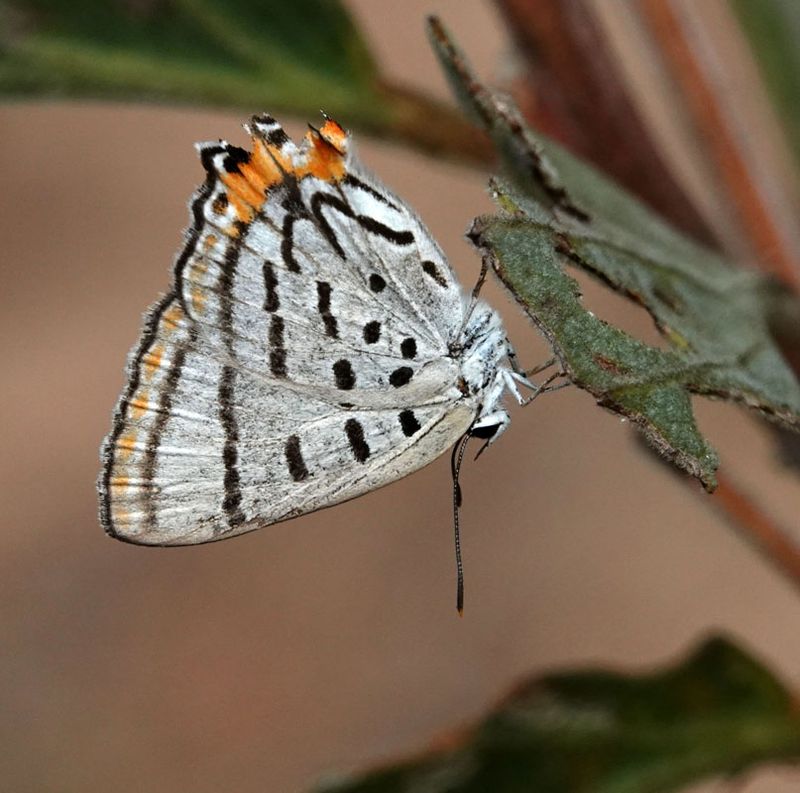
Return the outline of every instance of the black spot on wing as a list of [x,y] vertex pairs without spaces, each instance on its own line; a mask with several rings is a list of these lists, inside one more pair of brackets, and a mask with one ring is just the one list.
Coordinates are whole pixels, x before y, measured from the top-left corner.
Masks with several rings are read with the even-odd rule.
[[351,418],[345,424],[345,430],[353,455],[358,462],[364,463],[369,457],[371,452],[370,448],[365,439],[363,427],[357,419]]
[[381,324],[377,321],[371,321],[364,326],[363,331],[363,338],[367,344],[374,344],[379,340],[381,332]]
[[415,339],[410,337],[405,338],[401,344],[401,353],[404,359],[412,359],[416,357],[417,351],[417,347]]
[[264,310],[271,312],[277,311],[280,307],[280,303],[277,291],[278,282],[273,263],[265,259],[263,266],[263,275],[265,287],[265,293]]
[[425,260],[421,264],[423,271],[430,277],[440,286],[443,288],[447,288],[448,284],[446,280],[437,267],[435,263],[429,260]]
[[289,142],[289,137],[285,131],[279,126],[268,131],[265,136],[268,143],[279,148]]
[[228,173],[239,173],[239,165],[248,163],[250,159],[250,153],[246,150],[238,146],[228,145],[225,149],[226,155],[223,161],[223,166]]
[[411,437],[422,428],[412,410],[404,410],[397,415],[403,432],[406,437]]
[[386,286],[386,282],[378,273],[374,273],[369,276],[369,287],[373,292],[378,293],[382,291]]
[[338,325],[336,317],[331,312],[331,298],[332,288],[329,282],[317,281],[318,310],[324,323],[326,335],[332,338],[338,338]]
[[295,482],[303,481],[310,476],[302,455],[300,444],[300,438],[296,435],[292,435],[287,438],[284,450],[285,457],[290,475]]
[[404,366],[396,369],[390,374],[389,381],[391,385],[397,388],[406,385],[411,379],[413,375],[413,370],[409,367]]
[[337,388],[344,390],[350,390],[355,386],[356,378],[351,363],[345,359],[339,359],[334,363],[332,367]]
[[286,358],[286,351],[284,339],[285,324],[283,318],[277,314],[273,314],[271,318],[269,334],[270,352],[270,370],[273,376],[283,378],[287,377]]

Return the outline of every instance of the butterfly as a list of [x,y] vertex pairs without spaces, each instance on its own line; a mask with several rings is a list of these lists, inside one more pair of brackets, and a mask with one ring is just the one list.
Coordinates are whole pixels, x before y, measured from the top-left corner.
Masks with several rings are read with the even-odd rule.
[[272,116],[258,115],[244,126],[252,140],[251,152],[223,141],[197,145],[207,178],[191,200],[191,225],[174,267],[172,289],[147,312],[141,340],[128,359],[127,381],[102,450],[102,470],[98,483],[101,523],[108,534],[121,540],[148,545],[184,545],[220,540],[342,502],[398,479],[426,465],[460,440],[478,435],[490,443],[510,424],[502,401],[507,391],[523,402],[517,384],[532,385],[514,365],[514,354],[498,314],[476,296],[463,291],[439,246],[412,209],[360,166],[344,128],[327,117],[319,130],[311,126],[301,145],[295,145]]

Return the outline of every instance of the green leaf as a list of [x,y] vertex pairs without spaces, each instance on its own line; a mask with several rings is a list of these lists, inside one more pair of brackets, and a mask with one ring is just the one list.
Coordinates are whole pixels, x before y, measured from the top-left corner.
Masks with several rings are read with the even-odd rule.
[[524,682],[476,728],[458,734],[449,746],[353,780],[318,789],[340,793],[580,793],[665,793],[712,776],[740,774],[762,763],[800,761],[800,713],[796,699],[760,663],[723,638],[713,638],[701,646],[685,662],[652,674],[634,676],[603,670],[553,674]]
[[[737,400],[790,427],[800,427],[800,387],[770,334],[769,323],[774,290],[764,277],[737,269],[716,254],[679,235],[620,187],[527,127],[511,102],[481,86],[438,22],[431,20],[431,38],[455,92],[468,114],[488,130],[505,167],[506,179],[492,181],[500,214],[475,219],[470,235],[482,255],[551,344],[565,374],[604,406],[635,421],[652,447],[713,490],[718,457],[696,427],[690,399],[692,393]],[[665,350],[652,347],[605,323],[583,307],[577,282],[567,273],[570,265],[586,271],[647,309],[669,345]]]
[[270,110],[286,109],[316,117],[321,108],[354,121],[363,119],[374,123],[387,109],[377,86],[376,69],[358,32],[342,5],[334,0],[112,0],[12,0],[0,4],[0,93],[15,95],[48,94],[159,98]]

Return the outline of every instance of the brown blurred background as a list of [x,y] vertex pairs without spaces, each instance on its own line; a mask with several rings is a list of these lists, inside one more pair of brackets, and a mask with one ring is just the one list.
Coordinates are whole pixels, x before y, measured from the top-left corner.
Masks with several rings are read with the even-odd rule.
[[[122,105],[21,103],[0,107],[2,269],[3,409],[0,691],[0,788],[11,791],[151,791],[301,791],[324,775],[360,768],[424,746],[439,733],[474,719],[522,674],[568,665],[597,664],[642,668],[673,659],[710,631],[726,631],[770,663],[785,682],[800,687],[800,603],[795,592],[720,520],[699,488],[688,488],[640,451],[630,430],[579,391],[567,389],[514,412],[512,428],[485,456],[463,468],[466,611],[464,620],[456,616],[449,461],[348,504],[213,546],[150,550],[106,539],[96,519],[97,452],[123,381],[124,356],[137,338],[144,309],[168,286],[169,268],[187,222],[186,201],[203,176],[191,143],[206,139],[243,140],[237,114]],[[474,1],[379,3],[357,0],[352,6],[387,73],[446,97],[446,90],[421,28],[424,12],[439,11],[483,75],[496,74],[507,44],[491,4]],[[467,285],[474,283],[479,261],[461,235],[474,214],[491,210],[483,175],[363,138],[358,143],[365,163],[418,209]],[[797,516],[797,487],[774,460],[766,429],[736,408],[698,399],[700,423],[720,451],[724,472],[746,479],[775,516],[790,524]],[[650,340],[656,338],[646,314],[585,281],[587,303],[597,313]],[[504,315],[511,338],[531,364],[547,357],[537,335],[493,283],[485,294]],[[800,772],[774,768],[747,779],[738,793],[776,793],[800,789]],[[300,134],[304,120],[286,120],[290,131]],[[695,789],[723,790],[722,782]]]

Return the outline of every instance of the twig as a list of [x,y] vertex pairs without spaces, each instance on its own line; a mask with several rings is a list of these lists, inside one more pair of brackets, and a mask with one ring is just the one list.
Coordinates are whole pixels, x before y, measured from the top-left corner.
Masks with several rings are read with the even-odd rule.
[[690,236],[712,247],[719,247],[714,235],[675,177],[642,117],[599,23],[592,3],[585,0],[540,0],[533,5],[527,0],[499,0],[499,7],[525,65],[524,74],[516,83],[514,92],[524,113],[538,129],[560,141],[581,158],[589,160],[640,197],[653,208]]
[[729,478],[718,474],[718,487],[710,500],[740,532],[759,552],[797,588],[800,589],[800,546],[787,529],[781,526],[768,515],[744,492]]
[[702,64],[683,28],[678,6],[663,0],[644,0],[641,8],[682,91],[699,133],[705,137],[709,151],[716,161],[717,169],[734,204],[740,222],[759,255],[758,265],[761,270],[772,272],[785,282],[797,288],[800,282],[796,252],[787,245],[787,240],[776,222],[775,211],[766,202],[754,179],[752,164],[748,160],[731,122],[726,116],[720,98],[720,89],[712,81],[713,76]]

